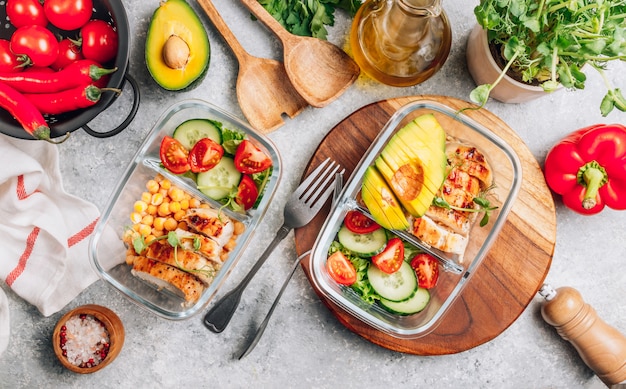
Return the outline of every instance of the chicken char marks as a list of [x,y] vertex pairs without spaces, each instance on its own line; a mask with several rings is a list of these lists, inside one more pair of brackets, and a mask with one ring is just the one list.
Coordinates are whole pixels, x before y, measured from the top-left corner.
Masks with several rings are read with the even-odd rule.
[[[478,207],[472,200],[493,184],[492,170],[485,157],[476,147],[450,140],[446,145],[446,154],[448,162],[449,172],[437,196],[442,198],[452,206],[461,208],[472,209]],[[433,204],[421,218],[414,218],[412,233],[426,243],[440,250],[458,255],[461,262],[468,242],[470,230],[477,216],[477,212],[463,211],[441,207]]]
[[131,271],[134,275],[147,281],[160,288],[167,289],[184,298],[187,303],[195,303],[199,299],[203,292],[213,281],[222,264],[224,247],[231,239],[235,238],[233,222],[228,216],[209,208],[195,208],[187,211],[182,220],[187,224],[189,230],[178,229],[174,231],[178,240],[176,247],[172,246],[167,239],[152,242],[140,253],[136,253],[133,248],[129,248],[127,255],[126,262],[133,267]]

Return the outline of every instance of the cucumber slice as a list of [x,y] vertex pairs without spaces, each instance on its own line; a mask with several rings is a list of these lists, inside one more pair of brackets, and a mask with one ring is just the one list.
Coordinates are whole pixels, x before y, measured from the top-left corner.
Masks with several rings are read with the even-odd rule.
[[338,232],[338,241],[347,249],[359,256],[366,257],[371,257],[383,251],[387,242],[387,237],[384,229],[380,228],[370,233],[362,234],[355,233],[351,231],[344,225],[343,225]]
[[177,140],[189,151],[200,139],[209,138],[219,144],[222,144],[222,137],[221,130],[212,120],[206,119],[192,119],[184,122],[175,129],[172,137]]
[[403,261],[399,270],[391,274],[383,272],[374,265],[369,265],[367,272],[368,279],[374,291],[384,299],[394,302],[400,302],[411,298],[418,289],[418,281],[414,270],[407,261]]
[[428,289],[420,287],[410,299],[399,302],[395,302],[381,298],[380,301],[381,305],[387,310],[392,313],[400,315],[409,315],[417,313],[423,310],[430,301],[430,293]]
[[197,177],[197,188],[209,197],[215,200],[220,200],[227,197],[230,193],[238,187],[242,175],[236,168],[233,159],[229,157],[223,157],[216,166],[209,170],[198,174]]

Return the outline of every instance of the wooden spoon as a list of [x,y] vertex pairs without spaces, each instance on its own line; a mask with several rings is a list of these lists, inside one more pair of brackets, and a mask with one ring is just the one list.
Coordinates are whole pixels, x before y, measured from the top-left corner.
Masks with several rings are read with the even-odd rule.
[[241,0],[251,12],[269,28],[282,42],[284,50],[284,62],[287,73],[293,85],[300,95],[311,105],[315,107],[323,107],[336,99],[355,81],[360,72],[359,66],[341,49],[330,42],[315,38],[293,35],[282,27],[263,7],[257,0]]
[[235,55],[239,63],[239,69],[236,87],[237,99],[244,116],[254,128],[264,133],[270,132],[284,124],[283,113],[292,118],[298,114],[307,106],[307,102],[301,97],[290,82],[283,64],[279,61],[252,56],[243,48],[226,24],[210,0],[198,0],[200,4],[216,28],[220,33]]

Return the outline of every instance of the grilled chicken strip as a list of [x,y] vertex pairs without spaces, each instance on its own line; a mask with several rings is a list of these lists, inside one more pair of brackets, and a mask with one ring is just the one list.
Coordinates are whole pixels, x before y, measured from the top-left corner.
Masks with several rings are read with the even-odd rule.
[[150,244],[143,255],[148,258],[177,268],[183,271],[190,273],[194,275],[208,286],[210,285],[219,269],[220,265],[195,252],[184,249],[180,247],[173,247],[166,241]]
[[450,167],[456,167],[481,181],[481,187],[487,187],[491,186],[493,181],[492,170],[487,162],[485,156],[476,147],[454,142],[450,142],[446,144],[446,154]]
[[[469,209],[474,209],[478,207],[473,201],[484,189],[492,185],[493,180],[492,171],[483,154],[477,148],[452,141],[446,144],[446,154],[450,170],[437,195],[454,207]],[[477,217],[477,213],[446,208],[435,205],[431,205],[424,216],[413,220],[412,233],[426,243],[445,252],[458,254],[460,262],[468,243],[468,238],[471,227]]]
[[204,284],[196,277],[193,274],[185,272],[177,268],[158,261],[152,260],[144,256],[135,256],[133,260],[133,265],[132,274],[153,284],[160,288],[164,288],[180,296],[190,303],[195,303],[200,297],[204,289]]
[[224,214],[210,208],[195,208],[187,211],[186,215],[182,219],[188,226],[188,227],[194,231],[204,235],[217,242],[220,246],[224,246],[230,239],[234,232],[234,226],[232,221]]
[[179,243],[182,248],[186,250],[195,252],[216,263],[220,265],[224,262],[220,258],[223,249],[217,242],[203,235],[195,233],[178,228],[175,232],[178,238]]
[[[476,207],[472,199],[477,196],[481,190],[480,181],[466,172],[461,170],[457,167],[453,167],[444,182],[440,190],[439,195],[451,206],[471,209]],[[442,224],[457,233],[467,235],[476,216],[476,212],[468,212],[445,208],[433,205],[427,210],[426,215],[435,221]]]
[[423,216],[422,218],[414,218],[412,234],[424,242],[435,248],[448,253],[458,254],[460,259],[461,259],[468,243],[468,237],[462,235],[454,232],[435,222],[427,216]]

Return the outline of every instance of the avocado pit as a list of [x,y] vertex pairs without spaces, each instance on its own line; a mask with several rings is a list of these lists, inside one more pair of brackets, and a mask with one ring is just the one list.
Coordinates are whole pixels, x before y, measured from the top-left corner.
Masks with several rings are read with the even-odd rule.
[[170,69],[184,69],[188,62],[189,61],[190,51],[188,44],[183,39],[176,35],[171,35],[164,44],[162,52],[164,62]]

